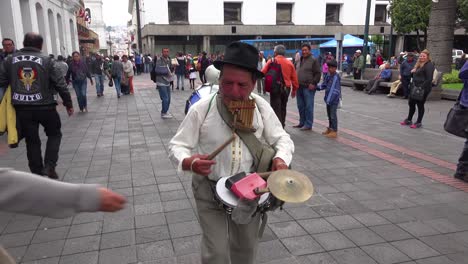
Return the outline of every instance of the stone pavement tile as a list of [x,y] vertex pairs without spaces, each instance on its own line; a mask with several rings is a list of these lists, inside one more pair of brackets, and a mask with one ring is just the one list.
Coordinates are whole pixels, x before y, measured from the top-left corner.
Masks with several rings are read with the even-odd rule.
[[347,248],[355,247],[355,245],[351,240],[347,239],[344,235],[339,232],[330,232],[328,233],[324,233],[312,235],[312,236],[324,249],[328,251]]
[[133,216],[132,217],[115,219],[104,219],[103,226],[103,233],[114,232],[118,231],[127,230],[135,228],[135,220]]
[[127,246],[129,247],[125,247],[109,249],[101,250],[99,253],[99,264],[125,264],[136,263],[137,261],[136,247],[134,246]]
[[181,200],[177,200],[167,201],[163,202],[163,204],[164,212],[177,211],[177,210],[190,209],[193,207],[188,199],[183,199]]
[[81,213],[77,215],[73,218],[73,224],[79,224],[93,222],[102,221],[104,217],[104,214],[100,212],[96,212],[98,213]]
[[101,238],[100,249],[114,248],[119,247],[127,246],[136,244],[135,243],[135,231],[133,230],[125,230],[127,231],[122,231],[110,233],[103,234]]
[[25,262],[20,262],[23,264],[58,264],[60,259],[59,257],[52,257],[54,258],[50,258],[38,260],[29,261]]
[[183,188],[182,184],[179,182],[175,182],[177,183],[172,183],[158,184],[158,188],[160,192],[173,191],[178,190],[182,190]]
[[192,236],[173,239],[173,243],[175,255],[178,256],[186,255],[190,254],[199,253],[201,249],[200,245],[201,241],[201,235],[196,235],[198,236]]
[[317,195],[313,195],[306,203],[307,206],[313,206],[328,205],[332,205],[332,202],[325,197],[326,194],[323,195],[319,194],[315,194]]
[[134,205],[135,215],[144,215],[148,214],[161,213],[163,210],[162,203],[160,202],[154,202],[156,203],[151,203],[139,205]]
[[[175,183],[179,183],[184,180],[184,179],[181,179],[179,176],[175,175],[173,176],[168,176],[160,177],[156,177],[156,180],[157,184],[162,185],[160,184]],[[185,181],[191,181],[191,180],[188,176],[187,179],[185,179]]]
[[367,228],[360,228],[356,229],[351,229],[342,231],[345,236],[347,237],[357,245],[359,246],[375,244],[385,242],[385,240],[381,238],[381,237],[371,230]]
[[257,256],[256,258],[258,262],[266,262],[278,259],[282,259],[286,258],[291,256],[290,255],[288,251],[282,243],[278,240],[271,240],[273,241],[261,242],[260,242],[258,247]]
[[345,192],[345,194],[354,200],[358,201],[362,201],[376,199],[376,196],[372,194],[368,191],[364,190],[357,190],[359,191]]
[[145,215],[135,216],[135,224],[136,228],[140,228],[156,226],[167,224],[166,223],[165,217],[163,213],[157,213],[159,214],[155,214]]
[[101,237],[102,236],[97,235],[95,236],[79,237],[77,238],[67,239],[64,246],[62,254],[65,255],[74,254],[83,252],[99,250],[99,244]]
[[365,252],[358,248],[349,248],[345,249],[329,252],[332,257],[340,264],[378,264],[372,258],[368,256]]
[[71,255],[63,256],[60,259],[60,260],[59,264],[85,264],[83,263],[90,264],[97,264],[98,262],[99,251],[93,251],[89,252]]
[[157,193],[158,191],[157,185],[149,185],[145,186],[133,187],[133,191],[135,196],[139,195],[151,193]]
[[468,252],[459,252],[461,253],[448,254],[447,257],[451,260],[455,262],[457,264],[464,264],[466,263],[466,259],[468,259]]
[[1,235],[0,238],[0,245],[1,245],[5,248],[15,247],[29,245],[33,237],[34,233],[34,231],[25,231],[27,232],[22,232],[10,234]]
[[360,228],[364,226],[351,216],[349,215],[341,215],[343,216],[338,216],[326,217],[325,220],[326,220],[339,230],[351,229]]
[[409,215],[403,211],[399,209],[395,209],[397,210],[391,210],[381,211],[377,212],[377,213],[391,222],[395,224],[403,223],[406,222],[414,221],[417,219]]
[[187,195],[185,191],[181,190],[176,190],[178,191],[161,192],[160,194],[161,198],[161,201],[166,201],[177,200],[186,199],[187,197]]
[[146,178],[142,179],[136,178],[132,175],[132,183],[134,188],[137,187],[145,186],[150,185],[155,185],[156,183],[156,182],[155,178]]
[[170,239],[170,236],[168,226],[164,225],[159,226],[137,229],[135,231],[136,243],[139,244],[147,243],[157,241],[166,240]]
[[323,205],[313,206],[311,207],[312,209],[323,217],[327,217],[332,216],[342,215],[346,214],[345,212],[336,206],[331,204],[327,204],[329,205]]
[[390,224],[387,225],[383,225],[370,227],[371,230],[375,232],[387,241],[393,241],[406,239],[413,238],[411,235],[396,225]]
[[100,222],[93,222],[82,224],[73,225],[70,227],[70,231],[68,234],[68,238],[72,238],[86,236],[97,235],[101,234],[103,222],[99,221]]
[[[329,193],[336,193],[341,192],[335,188],[331,185],[319,185],[317,186],[316,187],[316,193],[321,195]],[[314,185],[315,187],[315,184]]]
[[36,229],[39,225],[41,221],[41,218],[36,218],[34,219],[30,219],[20,220],[10,221],[8,225],[6,227],[3,232],[4,234],[17,233],[27,231],[37,230]]
[[368,227],[371,226],[382,225],[386,224],[390,224],[390,222],[376,213],[374,212],[366,212],[368,213],[363,213],[353,214],[352,216],[364,225]]
[[266,225],[264,231],[263,236],[260,238],[260,242],[264,242],[273,240],[277,240],[278,238],[271,229],[268,225]]
[[268,225],[276,235],[279,238],[284,238],[296,236],[302,236],[307,234],[307,232],[295,221],[290,221],[286,222],[281,222],[268,224]]
[[451,234],[445,234],[430,236],[423,237],[419,238],[419,239],[432,248],[443,254],[448,254],[460,252],[468,252],[468,245],[464,243],[458,238],[456,233]]
[[[24,254],[23,261],[36,260],[40,259],[60,256],[63,248],[65,240],[57,240],[59,241],[55,241],[43,243],[33,244],[29,246]],[[10,248],[9,251],[12,255],[14,255],[13,251]]]
[[400,227],[409,233],[416,237],[428,236],[440,234],[440,232],[433,228],[429,225],[419,221],[413,221],[415,222],[410,222],[398,224],[399,228]]
[[334,183],[336,184],[332,184],[332,188],[333,187],[342,192],[349,192],[358,191],[360,189],[357,185],[350,183]]
[[458,226],[447,219],[445,218],[440,218],[438,219],[437,219],[422,221],[426,224],[435,229],[441,233],[449,233],[462,231],[465,229],[462,227]]
[[127,188],[132,187],[132,181],[130,180],[126,180],[122,181],[113,181],[109,183],[108,187],[111,189],[116,189]]
[[[316,254],[301,256],[297,257],[299,264],[337,264],[337,263],[329,253],[318,253]],[[286,263],[290,263],[288,262],[283,262]]]
[[305,235],[307,236],[300,236],[281,239],[281,241],[292,255],[298,256],[301,255],[312,254],[326,251],[309,235]]
[[439,256],[437,257],[433,257],[425,259],[421,259],[416,261],[417,264],[443,264],[457,264],[446,256]]
[[306,206],[306,207],[300,206],[302,207],[290,208],[286,208],[285,211],[295,219],[297,220],[302,219],[319,218],[321,216],[315,212],[312,208]]
[[176,257],[176,262],[159,262],[157,263],[166,264],[202,264],[201,261],[201,257],[199,253],[195,253],[193,254],[189,254],[181,256]]
[[69,231],[69,227],[67,226],[62,226],[64,227],[52,228],[46,228],[38,229],[35,233],[33,238],[31,242],[33,244],[38,243],[42,243],[57,240],[62,240],[66,238]]
[[20,262],[23,258],[25,254],[28,247],[29,246],[22,246],[18,247],[8,248],[8,253],[18,262]]
[[131,188],[114,189],[112,190],[115,191],[117,193],[118,193],[128,198],[133,196],[133,188],[129,187]]
[[375,260],[380,264],[389,264],[398,263],[412,260],[407,256],[388,243],[380,243],[382,244],[377,244],[365,246],[360,248],[364,251]]
[[195,214],[193,209],[183,209],[185,210],[181,210],[168,212],[165,213],[167,223],[171,224],[175,223],[191,221],[197,220],[197,218]]
[[150,243],[142,244],[137,245],[137,257],[138,261],[147,261],[160,259],[172,257],[174,256],[174,252],[172,244],[170,240],[166,240],[162,241],[159,241]]
[[415,239],[411,239],[407,240],[403,240],[399,241],[391,242],[392,245],[408,256],[412,259],[418,259],[431,257],[440,255],[440,253],[436,251],[419,240]]
[[315,219],[299,220],[298,223],[310,234],[324,233],[334,231],[337,229],[328,222],[322,218],[319,219]]
[[199,224],[198,221],[190,221],[188,222],[176,223],[172,224],[168,224],[171,237],[172,238],[178,238],[182,237],[198,235],[201,234],[201,229]]
[[397,208],[393,203],[389,202],[388,202],[386,198],[377,198],[374,200],[370,200],[360,201],[360,203],[369,209],[373,211],[386,210],[396,209]]
[[160,202],[160,198],[159,193],[150,193],[146,194],[138,195],[134,196],[134,205],[139,205],[153,203]]

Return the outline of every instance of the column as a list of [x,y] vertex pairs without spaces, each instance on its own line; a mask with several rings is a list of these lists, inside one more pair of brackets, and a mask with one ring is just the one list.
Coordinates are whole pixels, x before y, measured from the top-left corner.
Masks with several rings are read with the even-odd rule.
[[210,36],[204,36],[203,39],[203,51],[208,52],[206,53],[210,53]]

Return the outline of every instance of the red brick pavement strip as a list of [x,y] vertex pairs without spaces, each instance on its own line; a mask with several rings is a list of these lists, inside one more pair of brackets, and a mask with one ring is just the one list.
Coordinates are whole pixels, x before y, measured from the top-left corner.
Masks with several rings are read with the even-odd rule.
[[[346,145],[365,152],[372,155],[392,163],[406,169],[417,173],[421,175],[432,179],[441,183],[445,184],[463,191],[468,192],[468,183],[454,178],[450,176],[439,173],[402,159],[383,152],[372,148],[365,145],[343,137],[339,136],[336,141]],[[287,118],[287,122],[288,121],[294,124],[298,123],[298,119]],[[328,124],[322,121],[318,122],[316,120],[313,121],[319,124],[325,126]],[[296,113],[291,112],[291,113],[296,115]],[[340,132],[344,130],[341,128]]]
[[[453,170],[456,170],[456,164],[441,160],[425,154],[408,149],[379,139],[374,137],[369,136],[352,130],[340,128],[340,133],[345,133],[350,135],[384,147],[394,150],[419,159],[432,163],[439,166]],[[324,126],[328,126],[328,122],[323,121],[315,119],[314,118],[314,122]],[[294,112],[287,112],[289,113],[298,116],[298,113]]]

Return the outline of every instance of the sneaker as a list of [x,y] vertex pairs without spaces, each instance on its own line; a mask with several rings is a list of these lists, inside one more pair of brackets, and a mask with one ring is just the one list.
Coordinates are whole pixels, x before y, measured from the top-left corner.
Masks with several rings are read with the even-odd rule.
[[403,120],[401,123],[400,121],[400,125],[404,125],[402,126],[408,125],[412,125],[412,121],[411,121],[407,119]]
[[55,168],[51,167],[45,167],[44,170],[43,175],[45,176],[47,176],[51,179],[58,179],[58,175],[55,170]]
[[174,117],[172,115],[168,113],[163,113],[165,114],[161,114],[161,117],[164,119],[169,119]]
[[322,135],[326,135],[330,133],[332,130],[329,128],[327,128],[323,133],[322,131]]
[[415,123],[411,125],[410,128],[415,129],[423,127],[422,126],[422,124],[420,123]]
[[328,134],[324,135],[328,138],[337,138],[337,131],[335,131],[331,130]]
[[396,97],[395,96],[395,94],[391,93],[387,95],[387,97],[392,98]]

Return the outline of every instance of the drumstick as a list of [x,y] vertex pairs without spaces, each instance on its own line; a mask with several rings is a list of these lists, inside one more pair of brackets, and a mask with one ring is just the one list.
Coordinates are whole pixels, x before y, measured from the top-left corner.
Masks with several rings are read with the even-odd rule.
[[258,195],[264,194],[265,193],[270,192],[269,188],[268,187],[264,188],[258,188],[258,187],[254,189],[254,193]]
[[267,171],[269,172],[265,172],[257,173],[261,178],[266,179],[269,177],[272,172],[273,171]]
[[213,152],[207,157],[207,160],[211,160],[213,159],[227,146],[235,139],[235,134],[233,133],[231,137],[224,143]]

